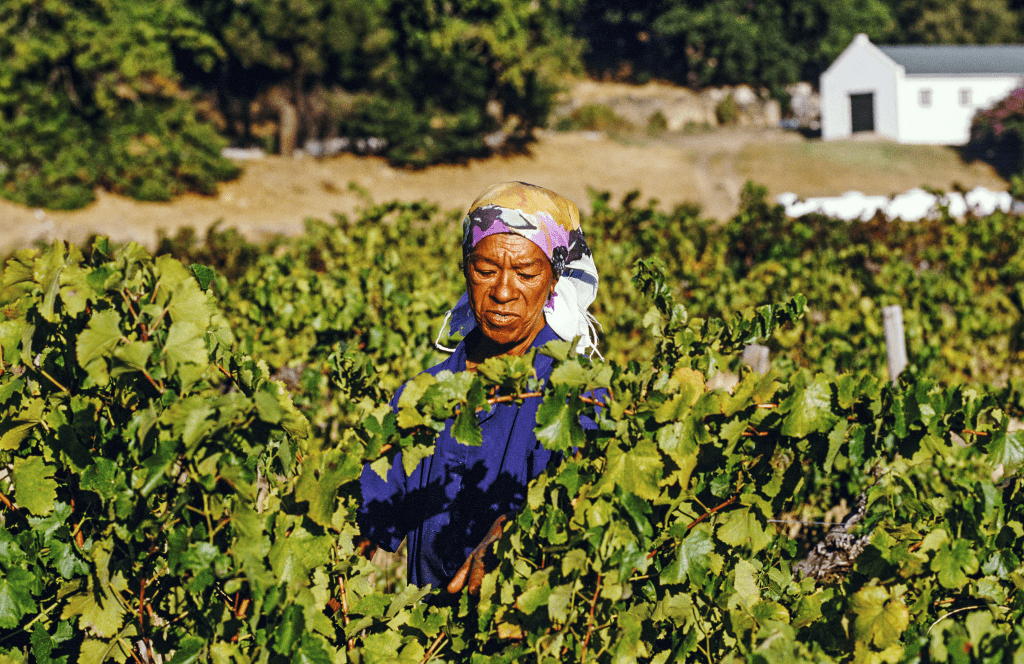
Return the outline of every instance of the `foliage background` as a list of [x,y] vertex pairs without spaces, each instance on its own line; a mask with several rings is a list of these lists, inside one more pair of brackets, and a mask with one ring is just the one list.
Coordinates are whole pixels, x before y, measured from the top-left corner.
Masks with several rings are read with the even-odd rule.
[[[536,389],[523,361],[494,362],[477,373],[422,380],[395,416],[385,404],[396,386],[436,361],[434,329],[458,294],[457,215],[423,204],[398,202],[369,207],[357,218],[310,222],[304,236],[257,247],[230,231],[168,238],[155,259],[134,244],[117,248],[104,241],[19,252],[6,264],[0,306],[0,461],[7,475],[0,479],[0,656],[6,661],[271,661],[483,661],[484,657],[545,661],[1013,661],[1021,656],[1024,434],[1010,423],[1021,415],[1022,256],[1013,215],[957,220],[840,222],[817,216],[790,221],[750,185],[742,211],[727,224],[712,223],[689,206],[666,212],[633,196],[616,203],[597,193],[585,225],[603,277],[597,308],[608,362],[592,362],[552,347],[558,362],[537,426],[544,445],[581,452],[531,485],[528,506],[506,532],[480,598],[421,602],[424,593],[360,558],[351,547],[362,462],[385,468],[399,449],[410,459],[429,451],[434,431],[458,408],[470,413],[489,399]],[[842,515],[861,503],[865,512],[847,533],[865,552],[828,579],[799,578],[793,567]],[[903,304],[912,366],[894,387],[886,375],[880,305]],[[738,354],[752,340],[772,347],[773,371],[762,377],[744,369]],[[725,368],[740,378],[732,392],[704,390],[705,381]],[[597,418],[601,429],[588,435],[573,424],[582,410]],[[600,411],[578,396],[600,386],[610,395]]]
[[656,78],[696,87],[741,83],[762,86],[784,101],[786,84],[815,79],[859,31],[877,41],[903,43],[993,43],[1019,41],[1022,7],[1006,0],[862,0],[846,3],[800,0],[749,2],[574,0],[318,0],[307,2],[288,0],[175,0],[171,2],[111,0],[76,2],[13,0],[0,8],[0,195],[33,206],[71,208],[89,203],[97,186],[145,200],[165,200],[184,191],[213,192],[218,182],[236,175],[239,169],[218,155],[225,139],[237,145],[288,151],[312,141],[340,139],[345,150],[383,153],[392,163],[415,167],[522,149],[548,117],[556,93],[569,73],[640,82]]

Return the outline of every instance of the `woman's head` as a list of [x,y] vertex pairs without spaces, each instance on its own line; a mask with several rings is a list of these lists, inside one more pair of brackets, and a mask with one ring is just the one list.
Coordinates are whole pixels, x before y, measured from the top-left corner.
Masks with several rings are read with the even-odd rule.
[[579,337],[581,350],[596,348],[597,338],[593,318],[586,310],[597,293],[598,279],[592,255],[580,226],[579,210],[570,200],[541,187],[519,182],[511,182],[490,186],[472,204],[463,224],[463,256],[468,292],[449,313],[449,334],[466,334],[478,325],[487,338],[524,353],[546,322],[559,337],[568,340]]

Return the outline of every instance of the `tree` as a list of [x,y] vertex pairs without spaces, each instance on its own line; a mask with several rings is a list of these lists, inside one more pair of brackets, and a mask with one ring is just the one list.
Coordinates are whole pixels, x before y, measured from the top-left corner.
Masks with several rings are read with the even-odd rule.
[[191,13],[177,0],[138,3],[131,0],[84,0],[71,4],[58,0],[11,0],[0,4],[0,145],[0,195],[28,205],[58,208],[78,207],[91,201],[96,185],[146,200],[164,200],[189,189],[212,194],[218,181],[237,175],[237,167],[219,155],[221,143],[213,127],[198,120],[189,99],[180,86],[173,53],[187,51],[200,66],[211,66],[220,53]]
[[[626,5],[620,0],[591,0],[584,11],[581,32],[590,42],[586,63],[596,75],[631,70],[633,78],[662,77],[692,86],[747,83],[767,86],[776,91],[790,82],[816,78],[860,31],[876,37],[888,32],[893,24],[889,8],[880,0],[859,0],[843,3],[820,0],[773,0],[762,2],[743,0],[686,0],[682,2],[654,0]],[[633,63],[624,69],[623,62]]]
[[889,0],[898,26],[889,39],[893,42],[911,44],[980,44],[1007,43],[1017,40],[1018,19],[1004,0]]
[[[354,139],[375,139],[370,145],[384,145],[384,153],[395,162],[418,165],[488,153],[485,135],[504,130],[492,144],[529,137],[533,128],[544,121],[561,74],[577,66],[579,50],[576,40],[566,35],[566,24],[581,0],[309,0],[253,0],[244,4],[222,0],[190,0],[229,57],[220,66],[219,88],[233,90],[249,101],[277,84],[286,90],[286,101],[298,114],[297,141],[337,134]],[[311,101],[319,96],[333,103],[333,112],[318,116]],[[234,84],[244,80],[249,89]]]
[[241,3],[230,0],[188,0],[189,4],[204,21],[206,30],[215,38],[227,56],[218,63],[213,76],[204,75],[200,67],[188,67],[194,81],[216,90],[221,111],[227,119],[227,133],[240,142],[252,142],[250,107],[255,97],[277,85],[283,94],[276,99],[277,111],[282,114],[295,113],[297,121],[292,132],[281,140],[291,146],[308,137],[317,138],[319,133],[312,98],[333,87],[356,89],[366,85],[382,54],[383,41],[381,18],[386,7],[386,0],[257,0]]

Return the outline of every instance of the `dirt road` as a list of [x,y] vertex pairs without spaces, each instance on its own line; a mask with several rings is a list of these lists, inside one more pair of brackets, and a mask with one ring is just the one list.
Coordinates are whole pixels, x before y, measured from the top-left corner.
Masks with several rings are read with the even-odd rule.
[[[615,200],[634,189],[668,207],[686,201],[699,202],[709,217],[724,219],[735,213],[741,186],[749,178],[767,185],[773,195],[789,190],[805,196],[829,193],[820,190],[824,156],[798,135],[776,130],[736,130],[691,135],[669,134],[659,137],[610,138],[595,132],[542,132],[530,155],[502,157],[416,171],[390,168],[384,160],[346,155],[325,159],[269,157],[245,162],[245,173],[239,180],[223,184],[217,197],[185,196],[168,203],[144,203],[99,191],[97,201],[81,211],[65,212],[26,208],[0,199],[0,251],[27,246],[34,241],[60,239],[80,241],[93,232],[106,234],[116,241],[135,241],[153,247],[161,229],[169,233],[180,227],[191,226],[201,231],[219,220],[224,227],[236,227],[253,239],[302,232],[305,218],[330,219],[333,212],[352,214],[366,202],[349,186],[351,182],[368,191],[374,202],[423,199],[439,203],[446,209],[464,209],[485,186],[500,181],[521,180],[549,187],[588,209],[588,188],[611,191]],[[954,181],[968,187],[1006,188],[987,166],[959,164],[954,152],[920,155],[910,168],[894,169],[892,177],[881,177],[877,167],[842,171],[844,187],[885,194],[924,184],[947,188]],[[815,181],[814,190],[801,191],[801,181]],[[813,153],[805,166],[796,163],[804,152]],[[800,168],[815,172],[803,179],[799,174]]]

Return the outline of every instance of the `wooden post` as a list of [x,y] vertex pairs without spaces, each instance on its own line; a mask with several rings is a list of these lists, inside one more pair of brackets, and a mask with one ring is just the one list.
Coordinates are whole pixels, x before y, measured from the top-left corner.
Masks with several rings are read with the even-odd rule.
[[742,362],[751,368],[753,372],[764,375],[770,370],[769,349],[767,346],[756,344],[750,344],[745,347],[742,356]]
[[883,319],[887,353],[887,363],[890,378],[895,385],[899,375],[906,367],[908,363],[906,349],[902,312],[900,304],[883,307]]

